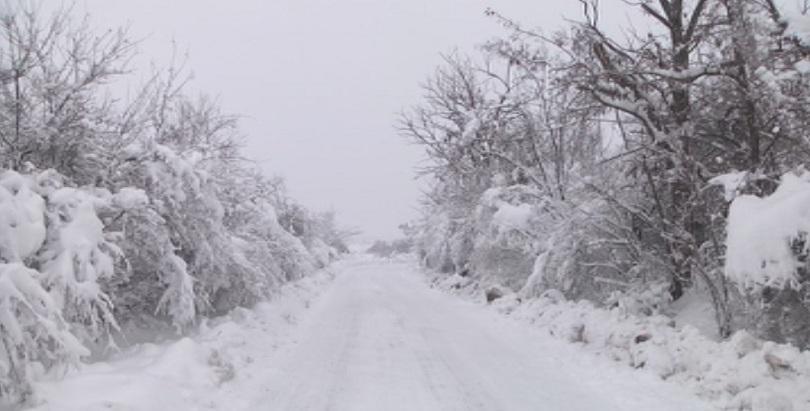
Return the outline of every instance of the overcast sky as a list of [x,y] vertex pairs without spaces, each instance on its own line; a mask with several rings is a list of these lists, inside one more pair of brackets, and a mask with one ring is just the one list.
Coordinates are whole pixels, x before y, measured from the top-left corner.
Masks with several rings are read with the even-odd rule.
[[336,209],[342,224],[358,227],[370,238],[390,238],[398,235],[397,225],[415,217],[420,184],[414,180],[414,169],[422,157],[419,149],[406,143],[393,128],[397,112],[420,101],[419,85],[439,62],[439,54],[455,48],[466,50],[504,31],[482,12],[489,6],[528,25],[551,29],[562,24],[562,16],[578,17],[579,7],[575,0],[339,0],[78,0],[98,27],[129,25],[134,36],[146,38],[141,47],[144,57],[135,63],[146,66],[150,60],[166,65],[172,52],[172,41],[189,54],[188,67],[194,72],[193,88],[218,96],[226,111],[244,116],[240,124],[248,137],[248,157],[260,161],[267,173],[285,175],[293,196],[306,206],[318,210]]

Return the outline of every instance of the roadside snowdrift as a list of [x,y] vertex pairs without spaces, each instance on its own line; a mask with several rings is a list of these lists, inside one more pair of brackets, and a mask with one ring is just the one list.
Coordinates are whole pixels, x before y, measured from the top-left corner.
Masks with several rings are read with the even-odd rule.
[[[722,410],[785,411],[810,409],[810,353],[800,351],[792,346],[760,341],[744,332],[739,332],[726,342],[715,342],[701,334],[698,330],[688,325],[678,328],[670,318],[663,316],[640,317],[626,313],[621,308],[601,309],[586,301],[574,302],[566,300],[559,293],[547,292],[538,298],[524,301],[515,294],[507,294],[491,303],[491,307],[504,314],[547,331],[549,335],[581,346],[590,353],[606,357],[635,368],[656,374],[663,379],[685,385],[702,397],[712,400]],[[433,280],[436,287],[485,303],[485,288],[468,278],[455,275]]]
[[267,365],[265,358],[273,354],[278,346],[282,345],[298,318],[334,277],[333,269],[346,262],[337,262],[331,267],[313,275],[285,285],[269,302],[261,303],[251,310],[237,308],[224,316],[203,322],[197,331],[180,340],[155,344],[150,343],[135,345],[107,361],[82,366],[66,375],[50,375],[48,379],[36,384],[37,396],[35,410],[84,411],[116,409],[121,410],[141,410],[230,409],[234,401],[239,401],[240,391],[251,392],[251,375]]

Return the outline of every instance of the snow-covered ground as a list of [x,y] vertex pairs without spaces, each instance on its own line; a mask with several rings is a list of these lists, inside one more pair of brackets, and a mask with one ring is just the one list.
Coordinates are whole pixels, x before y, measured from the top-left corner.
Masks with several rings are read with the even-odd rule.
[[[626,366],[635,372],[655,375],[669,383],[685,387],[717,408],[730,411],[787,411],[810,410],[810,353],[789,345],[760,340],[741,329],[728,339],[722,340],[714,329],[711,307],[706,305],[704,297],[690,293],[666,310],[671,316],[661,314],[648,316],[633,313],[633,300],[612,308],[599,307],[588,301],[571,301],[552,289],[535,298],[521,298],[519,294],[459,275],[435,275],[431,283],[437,288],[488,308],[545,334],[576,347],[585,356],[595,355]],[[485,295],[493,289],[502,290],[504,296],[488,303]]]
[[275,298],[251,310],[237,309],[227,316],[209,322],[187,338],[161,344],[139,344],[115,356],[111,360],[85,366],[66,375],[53,375],[51,381],[40,382],[36,387],[39,404],[32,409],[44,411],[143,410],[230,410],[232,402],[263,389],[262,375],[275,363],[275,355],[278,348],[288,343],[301,317],[309,315],[307,311],[313,302],[333,280],[336,272],[351,268],[356,262],[349,260],[338,262],[328,269],[284,286]]
[[327,273],[287,287],[278,298],[251,311],[243,310],[202,329],[192,337],[168,344],[138,346],[113,360],[84,367],[60,381],[40,383],[41,410],[187,410],[541,410],[710,410],[709,406],[680,387],[601,358],[477,305],[431,288],[412,262],[353,259],[334,266],[335,281]]

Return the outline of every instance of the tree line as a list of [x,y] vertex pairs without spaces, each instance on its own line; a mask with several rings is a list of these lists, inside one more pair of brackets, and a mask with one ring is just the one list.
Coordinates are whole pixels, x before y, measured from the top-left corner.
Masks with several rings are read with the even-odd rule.
[[281,284],[306,276],[346,250],[345,239],[350,233],[337,227],[333,213],[314,213],[291,199],[281,178],[269,178],[240,152],[244,139],[235,116],[223,112],[214,99],[184,93],[188,77],[180,66],[149,72],[140,85],[133,86],[139,76],[130,66],[139,46],[124,29],[97,30],[68,7],[51,12],[28,6],[13,6],[0,17],[0,317],[0,404],[18,402],[32,397],[31,379],[45,371],[70,367],[89,355],[105,355],[146,329],[153,335],[188,331],[200,318],[222,314],[237,306],[249,306],[273,294]]
[[810,280],[808,276],[806,231],[785,240],[795,268],[781,284],[766,276],[751,284],[738,283],[724,271],[728,212],[731,201],[740,194],[766,197],[775,192],[783,175],[802,171],[810,156],[810,3],[784,5],[774,0],[650,0],[622,3],[628,12],[641,16],[634,26],[604,27],[597,0],[580,0],[583,14],[560,31],[549,33],[523,26],[491,9],[486,13],[503,27],[506,35],[483,44],[476,54],[451,53],[425,82],[423,102],[403,114],[398,124],[405,138],[424,147],[431,162],[420,171],[432,182],[423,202],[424,215],[414,236],[422,262],[433,269],[497,281],[529,297],[556,289],[571,299],[587,299],[604,306],[617,306],[625,297],[645,301],[643,313],[654,313],[690,293],[700,293],[710,299],[718,332],[723,338],[740,329],[752,330],[764,338],[810,348]]

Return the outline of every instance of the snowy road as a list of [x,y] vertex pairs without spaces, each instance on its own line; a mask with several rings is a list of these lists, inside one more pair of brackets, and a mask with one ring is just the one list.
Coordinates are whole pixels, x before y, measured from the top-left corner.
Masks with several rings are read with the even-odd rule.
[[40,401],[36,411],[156,410],[301,411],[477,410],[498,411],[699,411],[711,409],[682,387],[662,381],[653,375],[590,354],[577,345],[562,342],[485,307],[431,289],[412,263],[368,260],[358,256],[335,264],[327,271],[285,286],[276,298],[251,310],[242,310],[211,323],[189,337],[158,344],[139,344],[107,361],[95,363],[38,385]]
[[710,408],[680,388],[660,381],[647,374],[634,371],[582,353],[573,345],[561,343],[477,305],[448,296],[430,288],[410,264],[372,262],[351,265],[341,273],[301,322],[291,343],[280,349],[260,375],[255,375],[252,384],[263,386],[263,392],[250,399],[241,398],[240,405],[248,409],[293,410],[597,410],[706,410]]

